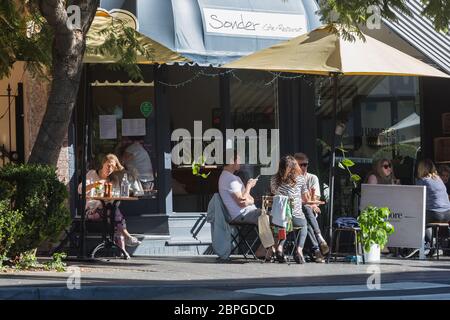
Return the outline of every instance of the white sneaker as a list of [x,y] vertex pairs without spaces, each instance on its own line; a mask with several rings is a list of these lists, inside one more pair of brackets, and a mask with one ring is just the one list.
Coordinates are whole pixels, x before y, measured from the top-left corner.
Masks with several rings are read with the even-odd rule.
[[141,240],[140,242],[136,237],[132,236],[128,238],[125,241],[126,245],[132,247],[136,246],[140,244],[141,244]]

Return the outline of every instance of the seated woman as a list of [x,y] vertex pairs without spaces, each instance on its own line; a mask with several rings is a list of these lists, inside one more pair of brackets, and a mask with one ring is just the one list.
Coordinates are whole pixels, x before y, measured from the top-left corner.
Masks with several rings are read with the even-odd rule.
[[392,163],[389,159],[380,159],[374,163],[373,170],[369,174],[367,180],[367,184],[400,184],[399,180],[395,178]]
[[[298,243],[294,244],[296,248],[294,256],[296,263],[301,264],[306,263],[303,254],[303,249],[307,233],[307,221],[304,213],[302,210],[302,200],[307,201],[308,190],[304,179],[300,174],[301,172],[298,164],[294,157],[290,156],[286,156],[280,159],[279,168],[277,174],[272,177],[271,182],[271,190],[274,195],[283,195],[288,197],[293,200],[292,217],[292,222],[294,227],[300,227],[300,235]],[[285,240],[279,240],[276,252],[277,260],[280,262],[285,262],[283,249],[285,241]]]
[[[434,164],[431,160],[427,159],[419,162],[417,170],[417,179],[416,184],[419,185],[426,186],[426,223],[441,222],[450,222],[450,203],[445,186],[438,174]],[[427,244],[431,245],[432,241],[432,228],[427,228],[425,234]]]
[[[114,154],[108,154],[103,158],[100,170],[90,170],[86,176],[86,190],[87,194],[90,194],[91,190],[96,188],[98,186],[110,181],[110,176],[115,172],[124,170],[118,159]],[[117,208],[115,217],[116,227],[116,244],[126,252],[129,259],[129,256],[125,248],[125,244],[129,246],[135,246],[140,243],[137,238],[130,235],[126,228],[126,223],[124,218],[120,211]],[[102,203],[98,200],[90,200],[86,202],[86,219],[95,221],[98,220],[102,220]],[[82,185],[81,182],[77,190],[81,195],[82,189]]]

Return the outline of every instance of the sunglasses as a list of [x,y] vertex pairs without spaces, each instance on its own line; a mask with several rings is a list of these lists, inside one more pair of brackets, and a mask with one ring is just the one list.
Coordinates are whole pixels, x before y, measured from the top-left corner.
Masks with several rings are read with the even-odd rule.
[[386,164],[382,166],[386,169],[391,168],[392,168],[392,165],[390,164]]
[[301,167],[306,167],[310,164],[308,163],[302,163],[298,165]]

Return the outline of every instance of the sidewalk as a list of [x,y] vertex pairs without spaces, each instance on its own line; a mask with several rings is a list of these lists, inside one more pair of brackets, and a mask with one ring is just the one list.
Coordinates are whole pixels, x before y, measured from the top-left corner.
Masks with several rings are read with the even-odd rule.
[[[339,263],[322,264],[308,263],[304,265],[291,264],[263,263],[238,259],[226,264],[217,263],[215,256],[203,256],[199,257],[157,257],[135,258],[128,260],[113,259],[108,261],[104,260],[93,263],[69,263],[69,265],[79,267],[81,290],[68,290],[67,281],[71,275],[74,281],[73,273],[66,272],[62,273],[41,271],[29,272],[0,273],[0,299],[163,299],[167,298],[188,299],[220,299],[220,292],[244,288],[254,288],[263,286],[315,286],[335,284],[340,285],[365,284],[369,275],[379,271],[382,282],[409,281],[437,282],[450,281],[450,257],[442,257],[440,261],[426,260],[383,259],[379,265],[358,265],[347,263]],[[183,293],[191,290],[195,295]],[[215,290],[215,295],[210,293]],[[76,283],[72,280],[71,285]]]

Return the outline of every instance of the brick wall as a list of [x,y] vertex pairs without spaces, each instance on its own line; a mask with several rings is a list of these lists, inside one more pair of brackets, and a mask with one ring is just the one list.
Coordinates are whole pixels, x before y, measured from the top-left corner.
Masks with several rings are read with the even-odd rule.
[[[34,78],[31,74],[27,73],[24,80],[24,91],[25,127],[25,149],[26,161],[30,154],[37,137],[44,113],[45,113],[50,87],[50,82],[40,78]],[[68,142],[67,136],[66,136],[60,153],[57,165],[57,173],[60,180],[66,185],[68,185],[69,179],[69,165]]]

